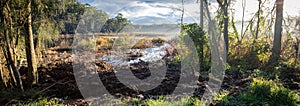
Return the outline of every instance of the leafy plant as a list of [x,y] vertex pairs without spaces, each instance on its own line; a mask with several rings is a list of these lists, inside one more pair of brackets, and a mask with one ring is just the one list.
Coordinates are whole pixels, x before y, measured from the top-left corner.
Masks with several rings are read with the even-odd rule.
[[215,100],[219,101],[220,104],[227,105],[269,105],[271,106],[276,105],[274,106],[283,105],[289,105],[296,106],[300,104],[300,99],[296,93],[278,84],[274,81],[270,80],[265,80],[261,78],[255,78],[251,84],[250,85],[248,91],[244,92],[243,91],[240,95],[233,97],[234,96],[229,96],[223,93],[220,93]]
[[217,94],[214,98],[214,100],[219,102],[221,104],[228,104],[230,99],[234,98],[233,97],[227,94],[230,94],[225,92],[221,92]]
[[[53,98],[49,99],[45,98],[40,98],[36,101],[38,102],[36,102],[25,104],[15,104],[12,106],[46,106],[53,105],[60,106],[59,103],[59,99],[57,98]],[[61,106],[63,106],[62,104]]]
[[[206,32],[196,23],[191,23],[193,24],[188,24],[186,25],[182,24],[181,27],[182,33],[181,31],[181,36],[184,40],[184,37],[189,37],[193,40],[194,46],[195,46],[197,51],[200,64],[201,68],[199,69],[203,70],[207,70],[209,67],[210,63],[210,59],[209,57],[203,58],[206,56],[204,55],[210,54],[210,52],[208,46],[207,47],[208,41],[205,35],[206,35]],[[183,42],[186,43],[190,43],[188,42]]]

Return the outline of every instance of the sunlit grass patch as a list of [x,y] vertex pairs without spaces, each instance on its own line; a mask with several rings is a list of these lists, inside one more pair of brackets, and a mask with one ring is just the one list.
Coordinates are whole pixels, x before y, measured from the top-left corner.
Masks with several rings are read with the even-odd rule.
[[227,94],[222,92],[216,96],[215,100],[221,105],[261,105],[274,106],[283,105],[296,106],[300,104],[300,99],[296,93],[296,92],[290,90],[280,85],[274,81],[270,80],[266,80],[261,78],[254,78],[248,89],[248,91],[242,93],[236,96]]
[[163,97],[161,97],[155,100],[153,99],[146,100],[142,102],[137,99],[132,99],[131,102],[127,103],[130,105],[139,106],[204,106],[204,104],[198,99],[189,97],[178,99],[180,100],[173,100],[169,101],[165,98]]
[[59,99],[57,98],[53,98],[49,99],[45,98],[39,98],[37,101],[29,103],[22,103],[11,105],[14,106],[65,106],[63,104],[59,104]]

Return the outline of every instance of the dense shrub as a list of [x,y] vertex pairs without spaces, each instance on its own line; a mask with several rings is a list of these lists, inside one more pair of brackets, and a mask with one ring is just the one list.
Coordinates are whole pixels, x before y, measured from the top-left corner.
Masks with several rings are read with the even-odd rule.
[[[200,69],[201,71],[205,71],[209,70],[210,66],[210,52],[211,52],[209,48],[208,41],[206,34],[206,33],[197,23],[194,23],[190,24],[183,24],[181,25],[181,29],[182,31],[180,36],[182,39],[186,39],[186,37],[192,38],[191,39],[193,43],[196,48],[200,65]],[[190,42],[184,42],[183,45],[185,45],[185,43],[192,43]],[[191,51],[187,51],[187,53],[189,52]],[[183,58],[185,58],[184,56]],[[191,64],[193,64],[192,62]]]

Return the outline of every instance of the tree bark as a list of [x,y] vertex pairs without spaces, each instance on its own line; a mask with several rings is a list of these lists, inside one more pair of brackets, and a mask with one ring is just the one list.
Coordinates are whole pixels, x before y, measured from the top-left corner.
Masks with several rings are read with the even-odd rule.
[[274,63],[278,63],[278,61],[280,57],[281,51],[281,46],[282,34],[282,30],[283,14],[283,10],[284,0],[276,0],[276,11],[275,28],[273,46],[272,50],[272,54],[270,58],[269,62]]
[[229,6],[228,0],[217,0],[217,1],[219,4],[221,8],[223,13],[223,18],[224,24],[223,28],[224,26],[223,32],[224,40],[226,49],[226,53],[228,54],[229,46],[228,31],[228,25],[229,21],[228,16],[228,4]]
[[204,28],[203,29],[204,26],[204,13],[203,9],[204,7],[203,2],[204,4],[203,0],[199,0],[200,6],[200,26],[203,30]]
[[31,21],[32,21],[31,18],[31,0],[28,0],[27,11],[28,15],[29,14],[27,18],[26,29],[27,27],[27,36],[25,37],[26,53],[27,60],[28,66],[28,82],[33,85],[37,84],[38,82],[38,74],[37,70],[36,57],[34,48],[33,37]]
[[4,2],[6,3],[2,5],[5,7],[3,8],[1,8],[1,16],[3,16],[1,19],[2,25],[3,23],[4,33],[4,40],[3,38],[4,43],[4,47],[2,48],[4,55],[5,58],[8,65],[9,74],[14,86],[19,87],[20,87],[21,90],[24,91],[23,89],[22,82],[19,71],[17,70],[16,65],[15,47],[13,44],[14,39],[13,38],[13,28],[12,17],[10,7],[9,5],[10,1],[8,0]]
[[259,30],[260,26],[259,28],[260,24],[260,17],[261,5],[262,1],[260,0],[258,0],[259,4],[258,6],[257,19],[257,25],[256,29],[257,27],[254,41],[255,43],[256,39],[258,39]]
[[14,57],[12,52],[10,43],[8,42],[10,41],[9,37],[9,33],[8,29],[10,29],[6,26],[8,26],[7,23],[6,19],[3,19],[4,31],[4,38],[5,46],[3,50],[7,64],[8,64],[8,68],[10,72],[10,76],[15,86],[17,86],[17,84],[18,84],[16,79],[14,73],[16,69],[16,67],[14,63],[15,63],[13,57]]
[[0,62],[0,87],[2,88],[6,88],[7,87],[5,83],[3,72],[3,67],[1,61]]
[[240,45],[241,44],[244,37],[244,24],[245,20],[244,22],[245,17],[246,3],[246,1],[244,0],[242,0],[242,6],[243,10],[242,15],[242,19],[241,32],[241,39],[238,39],[238,44]]
[[[223,35],[224,33],[224,39],[226,47],[226,53],[228,53],[229,48],[229,44],[228,35],[229,37],[228,32],[228,25],[229,21],[228,16],[228,7],[227,6],[225,7],[224,5],[224,30]],[[227,3],[227,1],[228,0],[225,0],[225,3]],[[229,4],[225,4],[227,5]]]

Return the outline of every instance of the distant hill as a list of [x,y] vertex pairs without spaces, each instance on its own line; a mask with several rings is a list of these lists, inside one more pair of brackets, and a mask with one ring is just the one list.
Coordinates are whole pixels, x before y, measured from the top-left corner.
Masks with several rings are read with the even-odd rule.
[[144,33],[158,33],[171,34],[175,34],[180,32],[180,26],[176,24],[156,24],[152,25],[133,25],[133,32]]

